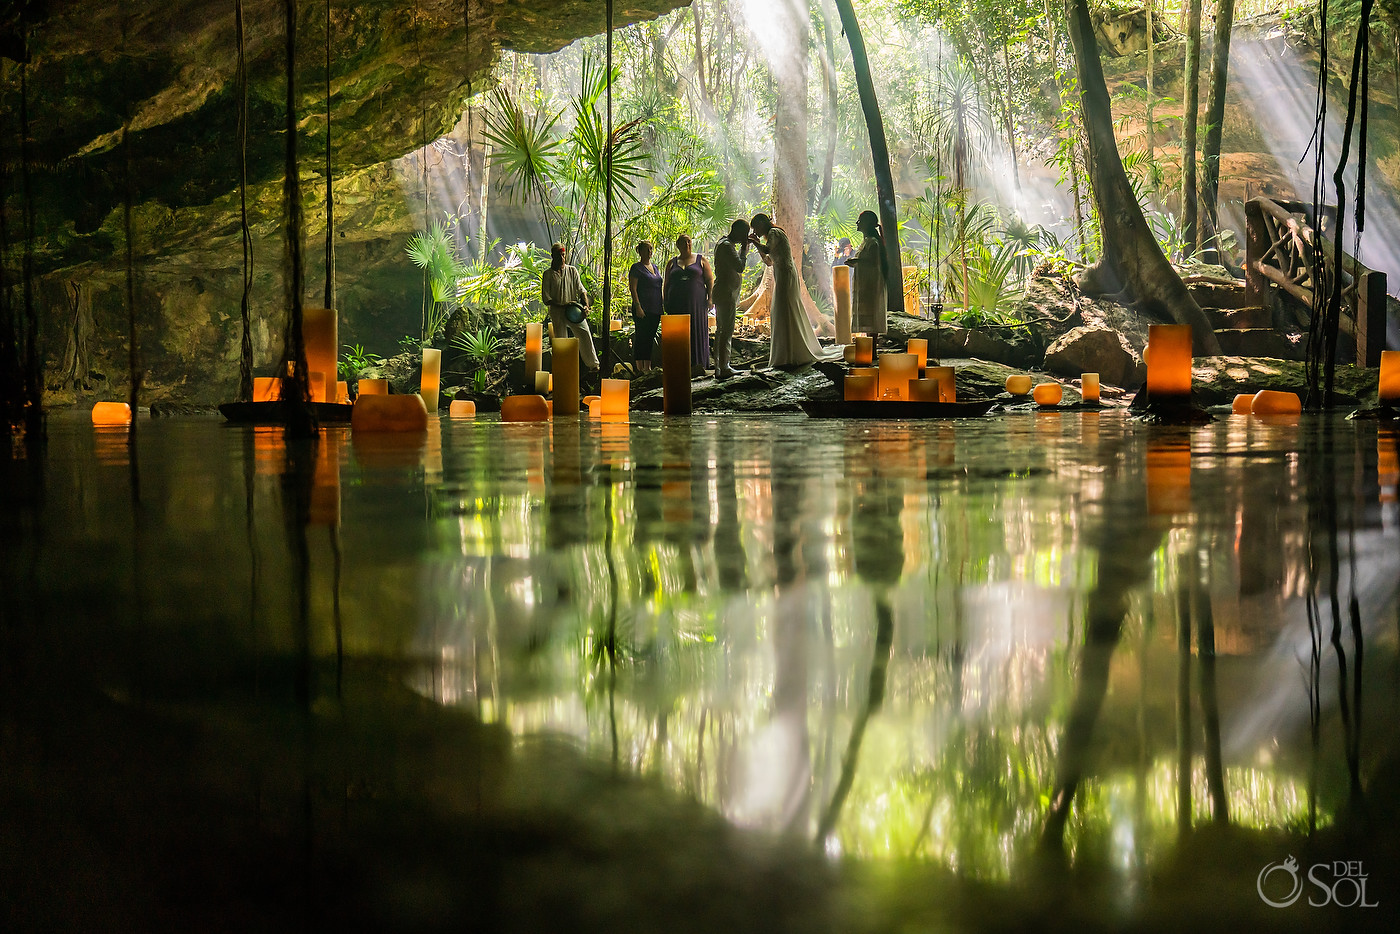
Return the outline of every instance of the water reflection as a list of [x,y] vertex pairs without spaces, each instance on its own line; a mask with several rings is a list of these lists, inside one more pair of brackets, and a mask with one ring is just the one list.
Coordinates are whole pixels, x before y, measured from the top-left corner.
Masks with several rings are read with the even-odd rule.
[[[1031,853],[1049,851],[1070,864],[1108,866],[1135,886],[1195,828],[1209,823],[1292,834],[1359,819],[1373,780],[1393,758],[1394,727],[1371,712],[1395,702],[1396,434],[1390,426],[1306,418],[1276,423],[1237,417],[1190,429],[1149,428],[1097,411],[927,425],[807,422],[797,418],[578,420],[522,425],[448,420],[406,440],[323,431],[317,444],[285,443],[279,434],[196,423],[153,425],[140,441],[150,514],[142,545],[156,568],[141,581],[150,617],[128,626],[191,627],[190,591],[223,594],[208,640],[295,659],[295,695],[309,719],[320,697],[353,698],[355,661],[401,664],[400,679],[425,698],[506,728],[514,738],[562,734],[610,770],[647,776],[737,823],[855,859],[914,859],[970,877],[1005,881]],[[30,586],[55,602],[60,574],[106,581],[81,558],[129,533],[130,511],[104,508],[120,498],[102,471],[117,454],[87,429],[59,426],[49,456],[42,581]],[[334,689],[315,660],[334,657]]]

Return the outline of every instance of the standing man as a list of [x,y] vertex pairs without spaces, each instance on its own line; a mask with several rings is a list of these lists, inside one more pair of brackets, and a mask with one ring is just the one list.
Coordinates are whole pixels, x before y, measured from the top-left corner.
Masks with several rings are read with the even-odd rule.
[[722,381],[736,374],[730,367],[730,345],[734,329],[749,241],[750,225],[740,218],[732,223],[728,236],[718,241],[714,255],[714,292],[713,299],[716,311],[716,332],[715,343],[716,355],[715,378]]
[[552,247],[551,267],[542,274],[541,287],[541,301],[548,309],[551,325],[551,338],[571,336],[579,338],[580,358],[587,370],[596,372],[600,367],[587,317],[587,308],[590,303],[588,293],[584,290],[577,267],[565,263],[565,247],[556,242]]

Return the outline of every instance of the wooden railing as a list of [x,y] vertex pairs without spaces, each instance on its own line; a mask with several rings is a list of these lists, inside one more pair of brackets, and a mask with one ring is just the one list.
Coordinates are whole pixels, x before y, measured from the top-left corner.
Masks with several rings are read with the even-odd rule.
[[[1333,281],[1335,248],[1326,231],[1335,228],[1335,207],[1323,208],[1322,230],[1317,229],[1311,205],[1293,201],[1277,201],[1259,196],[1246,202],[1246,303],[1273,308],[1276,328],[1309,327],[1316,289],[1330,290]],[[1356,364],[1377,368],[1385,342],[1386,274],[1363,266],[1355,257],[1342,253],[1342,310],[1339,331],[1355,341]],[[1280,289],[1295,302],[1273,301],[1272,288]],[[1316,269],[1316,258],[1321,254],[1322,270]]]

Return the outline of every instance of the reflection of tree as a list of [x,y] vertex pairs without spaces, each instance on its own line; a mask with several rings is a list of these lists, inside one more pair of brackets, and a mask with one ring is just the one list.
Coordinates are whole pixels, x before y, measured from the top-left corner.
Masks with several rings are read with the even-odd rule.
[[1193,544],[1191,585],[1192,607],[1197,633],[1197,650],[1200,664],[1199,687],[1205,736],[1205,764],[1207,783],[1211,799],[1213,820],[1218,823],[1228,823],[1228,804],[1221,753],[1221,745],[1216,677],[1216,665],[1213,611],[1208,579],[1202,575],[1203,554],[1211,553],[1208,540],[1205,546]]

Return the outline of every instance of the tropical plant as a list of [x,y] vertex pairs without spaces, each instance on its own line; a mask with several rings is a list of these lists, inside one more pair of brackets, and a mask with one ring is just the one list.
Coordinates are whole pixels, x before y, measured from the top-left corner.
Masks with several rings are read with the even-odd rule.
[[495,358],[498,351],[505,343],[496,333],[495,329],[489,326],[485,326],[475,331],[465,330],[456,335],[451,343],[453,347],[463,352],[479,369]]
[[409,240],[406,250],[413,264],[424,271],[425,290],[421,337],[421,344],[426,346],[436,339],[459,306],[461,285],[469,269],[457,255],[450,228],[446,224],[434,222],[427,231],[420,232]]
[[954,280],[955,292],[961,307],[947,316],[969,327],[991,324],[1003,325],[1020,323],[1013,315],[1025,293],[1024,281],[1017,278],[1016,270],[1019,252],[1016,243],[994,238],[991,242],[979,241],[968,252],[968,270],[965,291],[961,283]]
[[344,379],[355,379],[362,370],[378,365],[384,362],[383,358],[376,354],[368,352],[359,344],[342,346],[344,351],[338,364],[339,376]]

